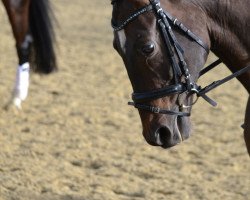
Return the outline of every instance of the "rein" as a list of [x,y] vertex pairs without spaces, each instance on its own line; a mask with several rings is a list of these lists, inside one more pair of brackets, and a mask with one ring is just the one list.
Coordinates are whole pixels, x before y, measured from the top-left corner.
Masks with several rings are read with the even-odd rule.
[[[208,54],[210,50],[207,45],[203,41],[180,22],[176,18],[172,17],[169,13],[163,10],[160,4],[160,0],[150,0],[150,4],[143,7],[131,15],[119,25],[116,25],[112,19],[111,23],[113,28],[115,32],[119,31],[125,28],[128,24],[137,19],[137,17],[149,11],[153,11],[156,17],[158,25],[162,34],[163,39],[169,56],[170,56],[171,65],[174,73],[174,78],[175,84],[171,85],[158,89],[146,92],[133,92],[132,97],[133,102],[129,102],[128,105],[134,106],[135,108],[148,111],[154,113],[166,114],[171,115],[182,116],[190,116],[190,112],[186,112],[174,111],[161,108],[145,104],[143,103],[148,101],[165,97],[170,95],[177,94],[181,94],[187,92],[190,94],[195,94],[199,97],[201,97],[213,106],[217,106],[217,103],[205,94],[210,91],[238,76],[250,70],[250,65],[228,76],[221,80],[216,81],[207,86],[203,88],[195,83],[191,81],[191,76],[189,72],[187,64],[184,59],[184,52],[181,46],[178,42],[173,31],[172,30],[172,26],[176,27],[183,32],[183,34],[203,48]],[[199,76],[200,77],[205,74],[209,71],[217,66],[223,62],[221,60],[217,60],[211,64],[207,67],[200,71]],[[183,105],[178,108],[182,111],[182,108],[189,108],[192,106],[185,106]],[[185,76],[185,80],[183,83],[180,79]],[[116,0],[112,0],[112,4],[116,3]]]

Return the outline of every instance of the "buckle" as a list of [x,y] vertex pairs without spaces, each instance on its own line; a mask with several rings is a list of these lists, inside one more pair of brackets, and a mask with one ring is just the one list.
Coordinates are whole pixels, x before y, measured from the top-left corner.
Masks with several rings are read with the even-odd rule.
[[152,112],[157,114],[161,112],[159,111],[162,110],[158,107],[152,107],[150,108],[151,112]]

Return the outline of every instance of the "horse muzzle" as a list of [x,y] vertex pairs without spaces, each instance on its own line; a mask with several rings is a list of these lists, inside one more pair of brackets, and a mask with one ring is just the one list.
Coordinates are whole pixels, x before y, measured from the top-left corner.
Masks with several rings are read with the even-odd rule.
[[[166,149],[174,146],[189,138],[190,134],[190,121],[186,117],[172,116],[172,118],[170,121],[169,117],[162,116],[158,123],[151,122],[151,124],[145,124],[145,120],[143,123],[143,135],[146,141],[151,145],[155,146],[159,146]],[[151,128],[146,128],[148,127],[153,127]]]

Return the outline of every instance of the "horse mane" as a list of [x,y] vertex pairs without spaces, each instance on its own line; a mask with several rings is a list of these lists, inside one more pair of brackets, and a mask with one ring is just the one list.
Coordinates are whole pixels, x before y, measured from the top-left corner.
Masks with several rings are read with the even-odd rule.
[[233,32],[237,35],[243,37],[248,37],[248,33],[249,29],[242,29],[242,27],[248,26],[247,24],[250,20],[250,16],[248,13],[247,15],[250,4],[249,1],[245,0],[245,4],[244,5],[244,0],[242,0],[243,3],[236,5],[240,1],[230,0],[212,0],[214,1],[208,0],[187,0],[198,6],[205,12],[207,16],[219,25],[222,29],[223,30],[229,30]]

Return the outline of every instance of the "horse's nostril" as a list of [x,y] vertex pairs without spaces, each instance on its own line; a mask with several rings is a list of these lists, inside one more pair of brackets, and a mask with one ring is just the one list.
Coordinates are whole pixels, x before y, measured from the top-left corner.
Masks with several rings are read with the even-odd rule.
[[169,143],[170,143],[171,139],[171,134],[170,130],[166,127],[163,127],[159,128],[156,132],[155,137],[156,135],[156,143],[161,146],[163,146]]

